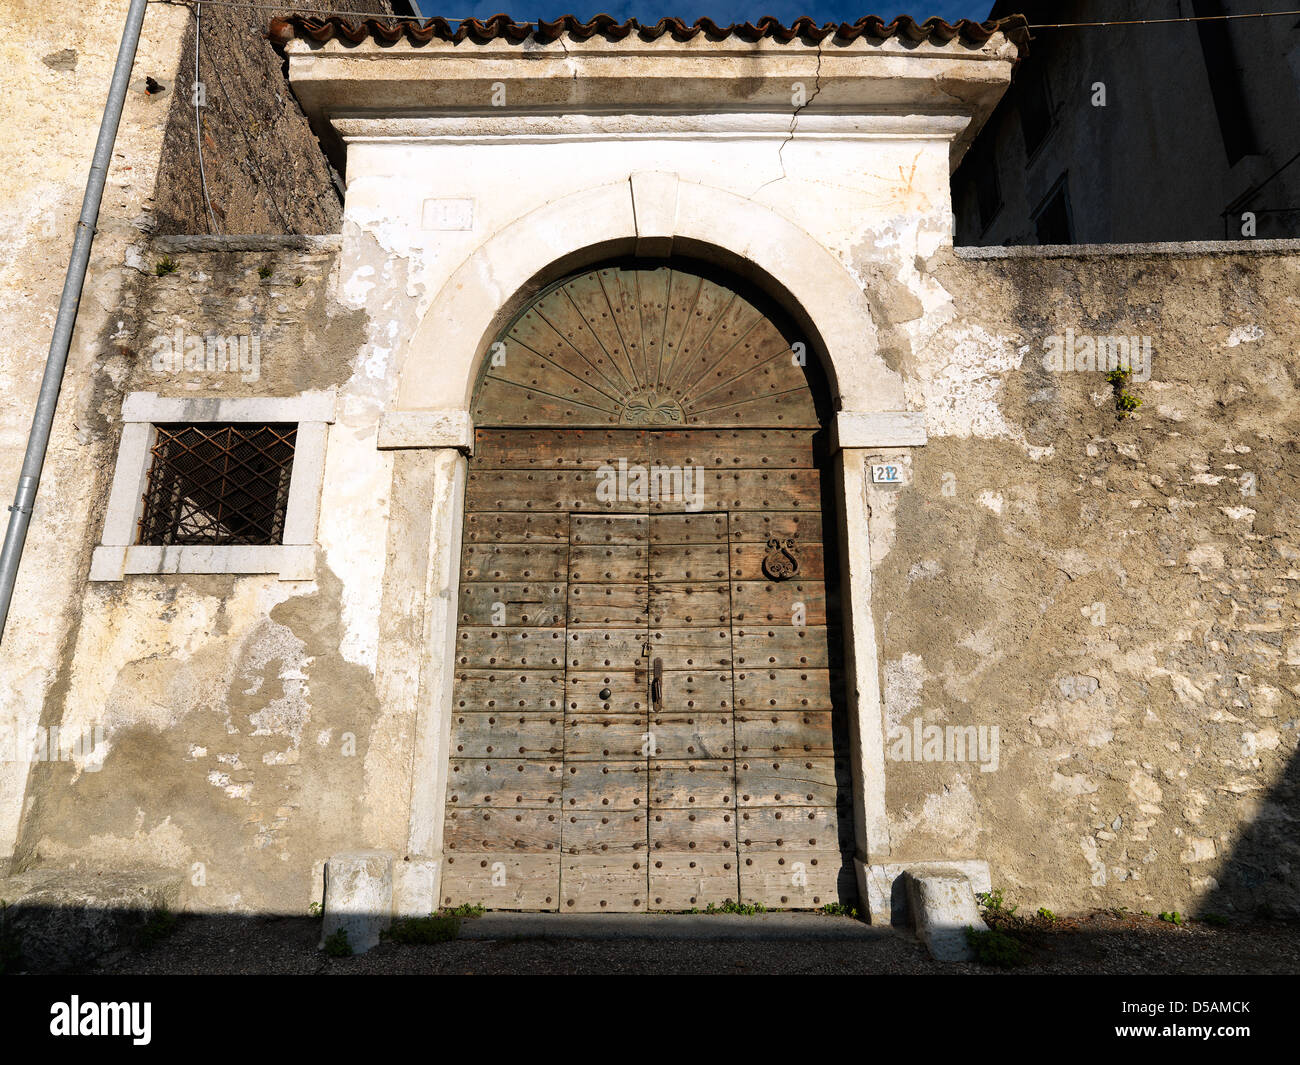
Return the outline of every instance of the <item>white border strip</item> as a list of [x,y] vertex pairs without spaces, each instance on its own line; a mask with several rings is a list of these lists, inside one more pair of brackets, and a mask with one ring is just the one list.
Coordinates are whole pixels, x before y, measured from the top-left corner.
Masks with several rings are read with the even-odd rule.
[[332,423],[335,419],[336,396],[332,391],[307,391],[293,397],[208,398],[202,397],[162,397],[152,392],[129,393],[123,402],[122,417],[123,422],[182,422],[191,423],[214,422],[317,422]]
[[380,424],[377,443],[378,450],[392,450],[414,448],[454,448],[466,454],[473,453],[474,430],[469,414],[460,410],[449,409],[445,410],[397,410],[384,412]]
[[[89,580],[118,581],[135,574],[277,574],[281,580],[309,580],[315,577],[315,540],[329,426],[335,419],[336,398],[333,391],[310,391],[294,397],[213,398],[161,397],[151,392],[130,393],[123,402],[122,417],[124,424],[101,540],[93,552]],[[155,432],[153,426],[161,422],[297,422],[298,428],[282,543],[278,545],[238,546],[177,545],[168,547],[135,544]]]
[[831,438],[832,450],[843,449],[924,446],[928,439],[924,412],[901,411],[863,412],[841,411],[835,415]]

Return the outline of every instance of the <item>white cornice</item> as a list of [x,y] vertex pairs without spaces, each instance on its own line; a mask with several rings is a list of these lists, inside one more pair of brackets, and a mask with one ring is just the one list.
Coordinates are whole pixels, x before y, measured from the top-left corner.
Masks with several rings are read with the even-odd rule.
[[292,88],[320,134],[332,140],[510,139],[517,142],[605,138],[707,138],[789,136],[794,119],[799,137],[866,138],[916,137],[952,140],[954,162],[1001,97],[1009,81],[1017,48],[997,34],[982,49],[959,44],[906,46],[896,41],[824,46],[728,41],[592,41],[518,45],[435,42],[422,47],[291,43],[288,50]]
[[[524,143],[606,139],[681,139],[706,140],[788,138],[791,132],[791,116],[784,112],[701,113],[680,111],[657,113],[544,113],[502,110],[450,115],[340,116],[333,119],[333,128],[348,143],[405,142],[437,142],[460,143],[499,140]],[[801,138],[846,140],[919,139],[950,141],[965,131],[970,119],[952,114],[898,114],[822,113],[803,111],[798,115],[797,130]]]

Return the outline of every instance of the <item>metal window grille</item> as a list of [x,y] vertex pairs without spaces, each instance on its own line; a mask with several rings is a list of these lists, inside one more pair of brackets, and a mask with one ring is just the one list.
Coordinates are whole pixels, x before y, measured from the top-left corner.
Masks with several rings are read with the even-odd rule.
[[297,424],[204,424],[157,425],[137,542],[143,545],[274,545],[282,542],[296,438]]

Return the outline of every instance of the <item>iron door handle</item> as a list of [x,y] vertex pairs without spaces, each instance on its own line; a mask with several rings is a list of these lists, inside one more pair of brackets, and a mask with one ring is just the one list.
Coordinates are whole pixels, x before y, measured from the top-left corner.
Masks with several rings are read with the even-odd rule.
[[662,678],[663,666],[662,659],[656,658],[653,662],[653,676],[651,686],[651,698],[653,707],[659,709],[662,699]]

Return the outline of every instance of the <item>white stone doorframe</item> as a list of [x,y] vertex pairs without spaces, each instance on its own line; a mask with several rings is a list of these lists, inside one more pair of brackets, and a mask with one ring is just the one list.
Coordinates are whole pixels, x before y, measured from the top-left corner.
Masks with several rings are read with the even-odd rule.
[[[832,436],[836,534],[844,592],[842,612],[855,835],[854,865],[861,902],[869,900],[869,869],[891,853],[885,791],[885,722],[872,594],[873,583],[868,492],[871,450],[924,445],[924,425],[907,427],[903,430],[881,418],[837,416]],[[878,907],[871,907],[874,921]]]
[[[404,860],[395,863],[393,880],[394,914],[400,917],[426,916],[438,908],[442,865],[441,861],[453,699],[460,568],[469,446],[446,436],[441,443],[430,444],[431,462],[429,552],[424,591],[425,610],[419,661],[414,743],[411,765],[410,809]],[[394,481],[394,494],[410,489]]]
[[[838,415],[833,433],[836,535],[844,584],[843,620],[855,834],[855,869],[861,901],[876,900],[869,908],[873,920],[888,916],[888,904],[880,901],[881,887],[873,881],[872,865],[879,870],[891,852],[885,798],[884,715],[872,597],[868,492],[871,451],[924,444],[924,429],[911,420],[902,427],[889,418]],[[429,554],[424,591],[425,604],[411,780],[410,807],[405,860],[394,864],[394,913],[399,916],[424,916],[438,907],[455,668],[454,663],[468,446],[451,436],[426,444],[431,460]],[[845,423],[856,420],[851,446],[844,446]],[[394,496],[404,489],[395,481]]]
[[[873,612],[867,489],[870,451],[923,445],[926,439],[923,413],[902,410],[902,381],[879,360],[865,294],[840,263],[803,231],[801,255],[790,255],[793,225],[759,205],[701,186],[699,209],[707,214],[708,242],[683,231],[683,186],[674,175],[634,175],[621,192],[626,213],[609,210],[618,193],[609,186],[571,197],[562,207],[587,245],[558,249],[553,213],[544,239],[529,234],[527,217],[510,227],[512,255],[493,237],[449,279],[413,336],[403,368],[397,408],[385,413],[379,436],[380,449],[432,449],[432,509],[412,764],[407,854],[393,866],[394,915],[425,915],[438,907],[453,694],[462,526],[468,455],[474,443],[469,408],[481,361],[509,318],[541,287],[560,276],[618,253],[636,250],[667,254],[674,244],[698,257],[716,248],[715,260],[734,269],[737,259],[749,264],[748,278],[765,280],[782,305],[810,329],[811,347],[823,358],[836,403],[851,397],[860,405],[836,414],[832,434],[841,571],[845,578],[844,621],[858,887],[864,902],[872,897],[870,872],[891,853],[885,801],[884,717]],[[393,512],[430,503],[396,498],[407,488],[395,478]],[[796,271],[791,283],[764,266],[779,262]],[[797,288],[814,294],[815,314],[796,294]],[[797,271],[817,268],[811,286]],[[727,247],[740,234],[743,247]]]

